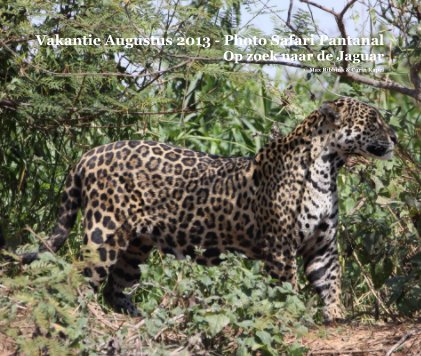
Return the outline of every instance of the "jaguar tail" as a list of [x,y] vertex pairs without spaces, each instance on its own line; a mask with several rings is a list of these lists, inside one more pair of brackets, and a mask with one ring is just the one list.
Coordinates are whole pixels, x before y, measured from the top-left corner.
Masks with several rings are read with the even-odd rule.
[[22,264],[28,264],[39,258],[39,253],[47,251],[57,252],[66,240],[76,220],[78,210],[81,206],[82,188],[81,179],[74,168],[69,174],[66,180],[65,189],[62,194],[60,207],[59,209],[57,222],[53,230],[51,235],[43,246],[40,247],[39,252],[31,253],[27,253],[20,255]]

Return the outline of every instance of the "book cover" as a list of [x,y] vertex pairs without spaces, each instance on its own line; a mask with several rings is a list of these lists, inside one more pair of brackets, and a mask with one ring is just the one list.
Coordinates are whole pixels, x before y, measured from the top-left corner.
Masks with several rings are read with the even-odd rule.
[[[416,356],[421,350],[419,324],[421,297],[420,205],[421,5],[416,0],[291,0],[287,1],[255,0],[170,0],[36,1],[0,2],[0,244],[2,251],[0,274],[0,353],[45,354],[71,353],[144,354],[303,354],[307,352],[392,353],[399,349]],[[101,293],[89,290],[80,270]],[[343,334],[334,327],[344,319]],[[323,321],[335,323],[324,330]],[[354,320],[363,324],[350,327]]]

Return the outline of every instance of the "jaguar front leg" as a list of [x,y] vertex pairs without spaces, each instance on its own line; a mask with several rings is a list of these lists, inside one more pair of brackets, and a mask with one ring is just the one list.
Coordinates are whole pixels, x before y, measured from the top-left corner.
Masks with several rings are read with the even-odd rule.
[[280,250],[282,249],[274,249],[274,251],[270,252],[264,261],[266,269],[272,277],[282,282],[289,282],[292,286],[294,290],[297,290],[297,266],[295,253],[294,253],[289,249]]
[[339,261],[338,257],[337,244],[335,237],[336,233],[336,228],[332,227],[329,229],[329,223],[320,224],[315,236],[302,253],[304,260],[305,273],[309,281],[320,296],[324,304],[323,311],[323,315],[326,322],[338,321],[344,319],[343,308],[340,300],[341,288],[340,277],[341,277]]

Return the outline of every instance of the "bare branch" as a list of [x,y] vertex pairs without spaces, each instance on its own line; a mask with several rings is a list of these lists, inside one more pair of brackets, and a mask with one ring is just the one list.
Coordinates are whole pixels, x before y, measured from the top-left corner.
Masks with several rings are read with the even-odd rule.
[[[343,38],[347,38],[347,32],[343,21],[343,17],[335,17],[336,22],[339,30]],[[346,40],[342,46],[342,50],[344,54],[343,57],[344,58],[342,61],[342,66],[346,72],[348,65],[347,59],[346,61],[345,56],[345,55],[349,53],[348,45]]]
[[308,4],[318,8],[321,10],[329,13],[336,17],[337,17],[340,15],[337,13],[333,10],[317,3],[312,2],[314,1],[304,0],[300,0],[300,2]]
[[286,23],[289,24],[290,24],[291,17],[293,5],[293,1],[295,0],[290,0],[290,4],[289,5],[287,19]]
[[385,356],[390,356],[400,347],[410,338],[416,334],[416,330],[411,330],[411,331],[405,334],[400,338],[398,342],[393,345],[387,352]]
[[[302,34],[298,31],[298,29],[294,27],[291,23],[291,17],[293,5],[293,0],[290,0],[290,3],[288,11],[287,21],[285,21],[275,12],[270,8],[265,3],[264,5],[262,0],[260,0],[260,1],[264,7],[281,20],[293,33],[298,38],[302,40],[303,38]],[[314,53],[312,49],[309,45],[305,44],[304,46],[310,53]]]
[[[336,22],[341,35],[343,38],[347,38],[347,33],[343,19],[346,12],[357,0],[350,0],[345,6],[342,11],[338,13],[333,10],[309,0],[300,0],[300,2],[308,4],[318,8],[325,12],[329,13],[334,16]],[[348,45],[345,41],[342,46],[342,50],[344,54],[342,62],[342,66],[346,72],[348,65],[347,61],[344,56],[349,53]]]
[[421,103],[421,92],[415,89],[412,89],[390,80],[379,80],[363,76],[354,72],[346,72],[344,73],[337,73],[337,74],[352,80],[360,83],[365,84],[381,89],[385,89],[394,91],[412,97]]
[[410,64],[409,76],[410,74],[410,79],[413,84],[415,88],[418,92],[421,92],[421,79],[419,75],[419,74],[421,70],[421,62],[418,62],[418,63],[411,65]]
[[[362,75],[352,72],[347,72],[348,62],[346,61],[344,56],[342,63],[342,67],[346,70],[342,73],[338,72],[337,74],[357,82],[370,85],[378,88],[392,90],[412,97],[421,102],[421,80],[419,76],[419,72],[421,69],[421,63],[411,66],[410,71],[410,75],[411,81],[414,85],[415,89],[408,88],[390,80],[384,81],[378,80],[362,76]],[[343,19],[346,13],[349,9],[357,0],[350,0],[345,6],[342,11],[338,13],[331,9],[309,0],[300,0],[300,2],[308,4],[333,15],[337,24],[340,33],[343,38],[347,38],[347,31]],[[347,43],[345,42],[342,46],[342,50],[346,56],[349,52]]]
[[0,108],[5,108],[13,110],[16,110],[18,103],[15,101],[7,99],[3,99],[5,100],[0,100]]
[[343,18],[348,9],[356,2],[358,1],[356,0],[350,0],[343,9],[340,13],[339,15],[342,19]]
[[267,3],[271,0],[269,0],[264,4],[262,4],[263,6],[260,10],[256,11],[255,12],[253,16],[249,19],[248,20],[245,24],[240,27],[239,30],[241,30],[248,27],[258,16],[262,14],[265,9],[267,9]]

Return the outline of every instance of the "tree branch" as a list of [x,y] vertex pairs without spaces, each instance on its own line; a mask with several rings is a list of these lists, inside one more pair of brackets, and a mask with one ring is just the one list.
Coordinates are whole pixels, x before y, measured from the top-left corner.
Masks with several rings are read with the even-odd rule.
[[[414,65],[410,66],[410,79],[414,86],[414,89],[406,87],[390,80],[379,80],[363,76],[354,72],[347,72],[348,63],[344,56],[350,52],[346,40],[342,46],[342,50],[344,53],[342,62],[343,72],[335,72],[336,74],[353,81],[372,86],[377,88],[391,90],[414,98],[416,101],[421,102],[421,78],[418,76],[421,69],[421,62]],[[334,16],[336,22],[340,33],[343,38],[348,38],[344,20],[344,16],[351,6],[357,2],[357,0],[350,0],[340,12],[336,12],[332,9],[326,7],[310,0],[300,0],[300,2],[313,6]]]
[[[366,84],[381,89],[385,89],[397,92],[412,97],[421,103],[421,92],[418,90],[409,88],[390,80],[380,80],[366,77],[354,72],[333,72],[335,74],[359,83]],[[309,70],[314,70],[315,72],[322,71],[321,67],[314,66],[298,63],[283,61],[274,61],[252,60],[239,60],[238,63],[248,64],[273,65],[278,65]],[[173,55],[173,57],[182,58],[188,58],[192,61],[198,61],[212,63],[222,61],[218,58],[202,57],[191,57],[180,55]]]
[[[278,17],[281,21],[285,23],[285,24],[293,33],[293,34],[298,37],[296,38],[303,39],[303,37],[301,33],[291,24],[291,18],[293,6],[293,0],[290,0],[289,8],[288,10],[287,21],[285,21],[275,12],[260,0],[260,1],[266,9],[270,11],[274,16]],[[311,53],[314,53],[309,45],[305,44],[306,45],[302,45]]]
[[309,0],[300,0],[300,2],[305,3],[312,6],[319,8],[321,10],[329,13],[336,17],[340,15],[339,14],[335,12],[335,11],[324,6]]
[[286,23],[289,24],[290,24],[291,17],[293,5],[293,0],[290,0],[290,4],[289,5],[287,19]]
[[381,89],[385,89],[394,91],[402,94],[407,95],[415,99],[421,103],[421,92],[415,89],[412,89],[399,84],[399,83],[389,80],[384,80],[384,81],[371,78],[363,76],[354,72],[346,72],[342,73],[338,72],[337,74],[356,82],[369,85]]
[[419,74],[421,70],[421,61],[410,66],[410,72],[409,70],[410,79],[414,86],[417,92],[421,93],[421,79],[419,75]]
[[342,19],[343,18],[348,9],[356,2],[358,1],[356,0],[350,0],[343,9],[340,13],[339,15]]
[[[329,13],[334,16],[336,22],[341,35],[343,38],[347,38],[347,33],[343,19],[346,12],[357,0],[350,0],[345,6],[342,11],[338,13],[333,10],[309,0],[301,0],[299,1],[318,8],[325,12]],[[349,53],[348,46],[346,40],[342,46],[342,50],[344,54],[342,62],[342,66],[346,72],[348,65],[347,61],[344,56]]]
[[[128,77],[132,78],[151,77],[157,77],[161,76],[166,73],[175,71],[175,70],[185,66],[190,62],[190,60],[186,60],[171,67],[161,70],[156,71],[151,73],[140,74],[132,73],[108,72],[56,72],[46,69],[27,61],[25,63],[29,66],[37,70],[50,75],[59,77],[88,76],[95,76],[118,77]],[[14,56],[19,57],[19,55],[4,42],[0,40],[0,46],[4,47],[7,51],[14,55]]]
[[400,347],[410,338],[416,334],[416,330],[412,330],[401,337],[400,340],[396,343],[389,349],[385,355],[386,356],[390,356]]
[[5,108],[13,110],[16,110],[17,106],[18,108],[18,103],[15,101],[7,99],[2,99],[4,100],[0,100],[0,108]]
[[[308,70],[312,69],[321,70],[322,68],[295,62],[280,61],[274,60],[276,61],[254,60],[238,60],[237,63],[247,64],[274,65],[279,65],[286,66],[303,69],[308,69]],[[220,58],[204,57],[198,56],[176,55],[170,55],[171,57],[183,59],[188,59],[192,61],[206,62],[210,63],[214,63],[224,61]],[[225,61],[228,63],[233,63],[229,61]]]

